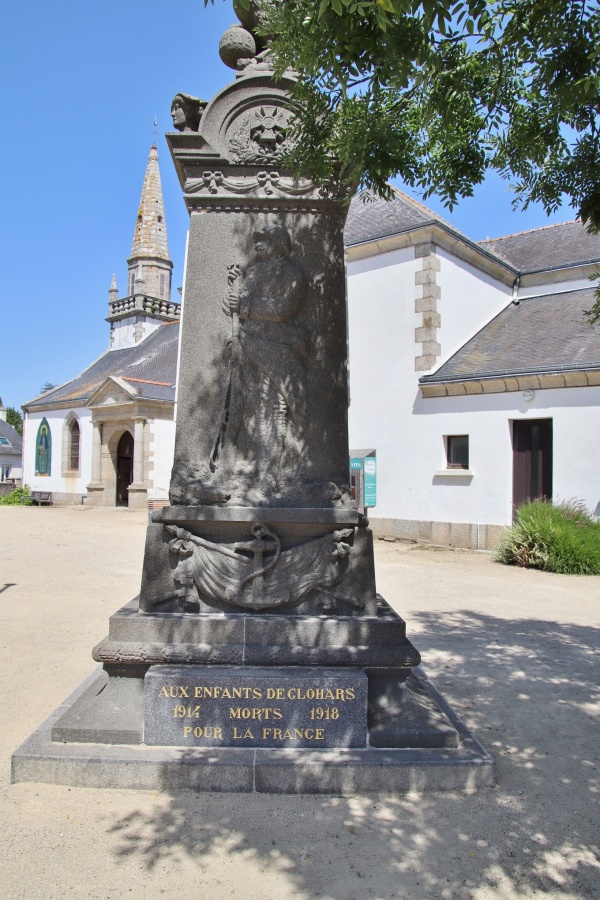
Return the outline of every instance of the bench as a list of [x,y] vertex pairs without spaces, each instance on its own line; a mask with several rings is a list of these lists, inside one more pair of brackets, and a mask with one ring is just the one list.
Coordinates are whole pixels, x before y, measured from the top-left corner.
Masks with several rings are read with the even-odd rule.
[[32,491],[31,496],[31,500],[37,502],[38,506],[41,506],[42,504],[53,505],[52,492],[46,491]]

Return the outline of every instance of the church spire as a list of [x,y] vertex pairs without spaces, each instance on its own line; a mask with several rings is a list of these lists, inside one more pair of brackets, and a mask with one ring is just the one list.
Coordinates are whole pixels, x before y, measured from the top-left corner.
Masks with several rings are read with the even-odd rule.
[[130,258],[128,260],[128,276],[127,295],[120,299],[114,274],[109,291],[109,313],[107,317],[111,330],[110,349],[118,350],[133,346],[165,322],[178,322],[180,315],[180,302],[171,302],[171,274],[173,264],[169,257],[165,217],[157,149],[153,142],[150,152],[144,179]]
[[169,257],[167,233],[157,148],[154,142],[151,147],[143,184],[130,257],[128,261],[129,271],[128,294],[133,295],[136,278],[142,277],[149,296],[170,301],[170,287],[172,263]]
[[149,155],[134,234],[131,254],[131,258],[150,257],[169,260],[169,256],[166,225],[157,150],[156,146],[153,142]]

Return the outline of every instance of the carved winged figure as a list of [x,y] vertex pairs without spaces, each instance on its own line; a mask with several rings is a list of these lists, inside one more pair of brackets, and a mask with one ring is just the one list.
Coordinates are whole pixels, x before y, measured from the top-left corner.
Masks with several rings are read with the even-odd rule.
[[173,578],[182,587],[176,593],[182,599],[184,608],[191,609],[198,606],[198,592],[205,600],[224,602],[236,606],[255,610],[286,605],[299,600],[311,591],[318,589],[326,593],[340,581],[342,573],[338,562],[349,555],[351,548],[346,541],[352,534],[352,529],[337,530],[299,546],[282,551],[279,539],[265,524],[253,523],[251,530],[253,536],[252,540],[227,544],[219,544],[203,539],[177,526],[165,526],[173,537],[169,543],[170,552],[179,556]]

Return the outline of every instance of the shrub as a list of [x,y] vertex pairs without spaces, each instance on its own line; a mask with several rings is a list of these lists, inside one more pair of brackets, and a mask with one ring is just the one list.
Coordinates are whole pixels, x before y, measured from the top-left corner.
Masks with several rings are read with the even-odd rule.
[[24,485],[14,489],[12,492],[0,498],[0,505],[33,505],[30,495],[30,489],[28,485]]
[[568,501],[555,504],[544,500],[537,500],[526,503],[517,509],[514,523],[505,536],[497,552],[496,559],[506,564],[529,567],[562,574],[600,574],[600,522],[593,519],[580,501]]

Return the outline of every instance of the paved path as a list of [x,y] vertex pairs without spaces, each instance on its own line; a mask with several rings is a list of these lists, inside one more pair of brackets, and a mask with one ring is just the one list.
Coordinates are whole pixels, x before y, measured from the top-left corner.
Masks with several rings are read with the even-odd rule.
[[377,541],[378,589],[407,620],[409,635],[422,653],[426,671],[498,761],[498,787],[476,795],[335,798],[173,794],[85,789],[29,784],[9,785],[9,753],[92,671],[91,647],[106,634],[108,615],[139,591],[146,516],[126,510],[0,508],[0,755],[0,898],[130,898],[232,898],[364,900],[368,898],[467,900],[542,898],[600,898],[600,834],[598,765],[600,577],[554,576],[499,566],[488,555],[420,549]]

